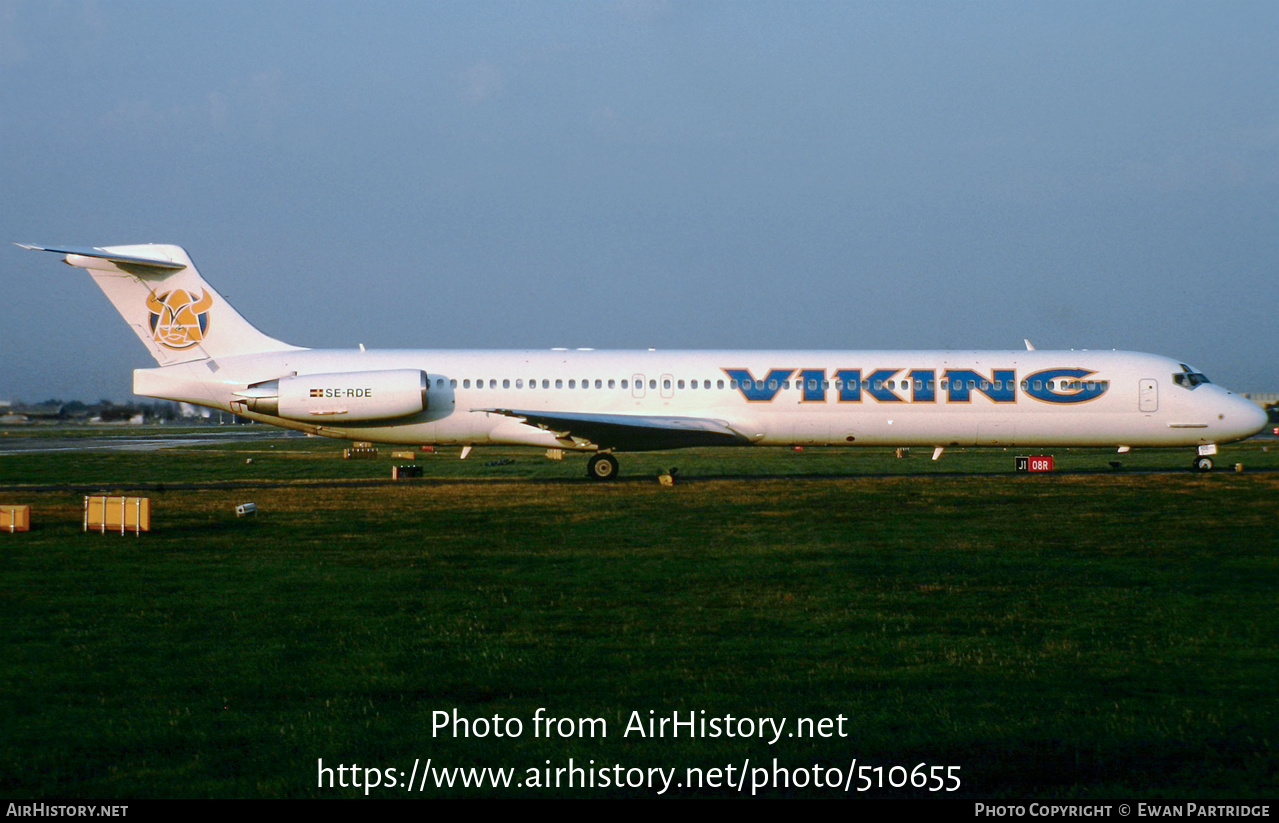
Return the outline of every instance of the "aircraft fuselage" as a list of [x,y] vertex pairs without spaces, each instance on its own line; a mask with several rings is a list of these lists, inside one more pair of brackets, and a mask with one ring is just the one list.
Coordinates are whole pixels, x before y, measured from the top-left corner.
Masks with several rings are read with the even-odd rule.
[[[508,444],[591,450],[610,446],[572,440],[490,409],[701,418],[721,421],[748,442],[761,445],[1016,446],[1187,446],[1227,442],[1253,434],[1265,421],[1256,404],[1205,381],[1189,387],[1185,376],[1194,372],[1175,360],[1155,355],[1106,351],[393,351],[299,350],[196,362],[135,372],[136,394],[207,405],[271,423],[327,436],[403,444]],[[426,376],[427,408],[412,415],[370,422],[344,422],[339,409],[326,407],[297,420],[252,413],[234,394],[250,385],[290,375],[350,375],[349,385],[327,385],[314,391],[365,397],[379,390],[359,375],[405,369],[421,370]]]

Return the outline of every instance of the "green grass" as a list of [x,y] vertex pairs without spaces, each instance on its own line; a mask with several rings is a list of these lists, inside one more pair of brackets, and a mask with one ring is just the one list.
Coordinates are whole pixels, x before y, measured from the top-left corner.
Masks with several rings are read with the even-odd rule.
[[[623,456],[623,481],[588,483],[580,457],[555,462],[528,451],[478,450],[465,462],[444,454],[425,459],[427,480],[362,487],[282,485],[248,489],[152,489],[156,531],[140,537],[81,533],[81,491],[17,491],[22,484],[130,485],[198,481],[385,478],[391,461],[341,461],[334,442],[285,440],[149,453],[0,456],[0,501],[33,504],[33,532],[0,536],[0,793],[14,797],[341,796],[361,791],[316,788],[317,761],[410,769],[415,758],[445,766],[544,767],[545,761],[671,767],[782,764],[790,767],[960,765],[964,797],[1269,797],[1279,789],[1279,708],[1273,689],[1279,671],[1275,454],[1256,441],[1224,449],[1218,465],[1243,462],[1249,471],[1192,475],[1187,454],[1133,453],[1116,472],[1105,452],[1056,452],[1065,474],[1012,475],[1011,453],[979,451],[896,460],[890,452],[731,450]],[[747,717],[845,717],[849,737],[816,740],[644,739],[620,734],[631,711]],[[433,737],[432,711],[455,709],[464,717],[516,717],[526,724],[519,739]],[[530,719],[540,706],[556,717],[606,719],[608,739],[534,739]],[[523,790],[488,793],[653,796],[650,790]],[[650,478],[672,464],[690,481],[665,489]],[[259,517],[237,521],[233,506],[256,501]],[[871,796],[913,796],[927,792],[884,789]],[[425,792],[428,797],[475,793],[456,789]],[[809,787],[769,794],[823,795]]]

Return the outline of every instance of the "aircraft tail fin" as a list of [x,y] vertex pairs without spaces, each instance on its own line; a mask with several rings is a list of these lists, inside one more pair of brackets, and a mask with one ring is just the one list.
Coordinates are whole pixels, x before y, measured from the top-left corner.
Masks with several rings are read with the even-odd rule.
[[234,355],[298,349],[261,333],[232,308],[200,275],[186,251],[177,246],[155,244],[103,247],[51,247],[16,244],[23,248],[64,254],[66,264],[86,269],[161,366]]

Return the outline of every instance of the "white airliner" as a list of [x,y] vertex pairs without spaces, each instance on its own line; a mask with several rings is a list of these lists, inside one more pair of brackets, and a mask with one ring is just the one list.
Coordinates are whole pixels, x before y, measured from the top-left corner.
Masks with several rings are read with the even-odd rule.
[[252,420],[329,437],[393,444],[458,445],[515,445],[589,452],[588,476],[602,481],[618,476],[617,452],[701,446],[790,445],[932,447],[935,460],[947,446],[1096,447],[1196,447],[1195,469],[1211,471],[1218,444],[1247,438],[1267,425],[1262,408],[1209,382],[1198,370],[1165,356],[1111,351],[979,351],[649,351],[313,350],[285,344],[255,329],[202,279],[185,250],[175,246],[43,247],[21,247],[64,254],[67,264],[86,269],[155,357],[160,367],[134,371],[134,393],[228,411]]

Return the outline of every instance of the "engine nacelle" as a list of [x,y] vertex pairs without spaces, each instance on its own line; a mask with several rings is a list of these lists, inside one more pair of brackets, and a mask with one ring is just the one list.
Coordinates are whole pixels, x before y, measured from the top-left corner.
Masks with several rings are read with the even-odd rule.
[[392,419],[413,415],[427,410],[429,378],[423,370],[403,369],[289,376],[254,384],[235,395],[243,399],[249,411],[299,421],[313,422],[330,421],[374,421]]

